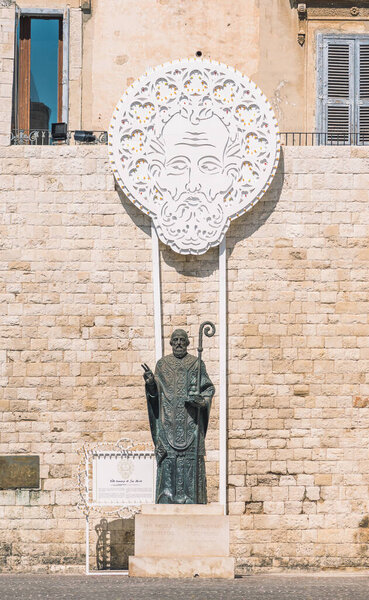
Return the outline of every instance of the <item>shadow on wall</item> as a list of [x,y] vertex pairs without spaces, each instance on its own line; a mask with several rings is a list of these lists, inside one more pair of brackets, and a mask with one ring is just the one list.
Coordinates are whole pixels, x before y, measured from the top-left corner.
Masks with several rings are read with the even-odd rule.
[[[284,156],[282,147],[278,166],[274,178],[268,190],[261,201],[239,218],[232,222],[227,234],[227,253],[229,257],[237,243],[251,236],[267,221],[273,212],[279,200],[284,182]],[[205,254],[197,256],[195,262],[192,255],[181,255],[175,252],[160,241],[160,248],[163,261],[170,267],[175,269],[181,276],[202,278],[207,277],[218,270],[218,247],[209,249]],[[116,183],[116,189],[125,212],[129,215],[135,225],[150,237],[151,231],[151,219],[140,210],[129,200]],[[141,242],[137,240],[137,246]]]
[[[118,195],[123,208],[126,213],[131,219],[136,227],[137,227],[149,237],[151,236],[151,218],[140,210],[137,206],[130,201],[125,194],[121,189],[118,183],[115,180],[115,189]],[[142,243],[138,237],[134,244],[140,247]]]
[[95,528],[97,533],[96,554],[97,570],[128,570],[128,557],[134,555],[134,519],[117,519],[109,522],[103,517]]
[[274,211],[280,198],[284,183],[284,160],[283,147],[281,147],[280,157],[276,173],[268,190],[261,201],[260,201],[251,209],[232,223],[227,234],[227,244],[228,256],[231,255],[237,243],[250,237],[262,226],[266,223]]

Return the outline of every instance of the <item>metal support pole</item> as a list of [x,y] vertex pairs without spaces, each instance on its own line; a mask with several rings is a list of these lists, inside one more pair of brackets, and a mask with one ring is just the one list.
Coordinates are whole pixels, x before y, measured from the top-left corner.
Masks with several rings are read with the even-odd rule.
[[89,517],[87,513],[86,516],[86,536],[85,534],[86,540],[86,563],[85,567],[86,575],[90,574],[89,573]]
[[227,514],[227,271],[226,248],[226,237],[225,235],[219,246],[219,373],[220,371],[219,384],[219,501],[224,507],[225,514]]
[[[86,525],[85,529],[86,549],[86,574],[89,574],[89,515],[86,511]],[[87,502],[89,502],[89,458],[87,452],[85,454],[85,491]]]
[[152,279],[153,283],[154,323],[155,347],[155,352],[156,362],[162,357],[163,353],[162,330],[161,292],[160,261],[159,239],[153,222],[151,224],[152,250]]

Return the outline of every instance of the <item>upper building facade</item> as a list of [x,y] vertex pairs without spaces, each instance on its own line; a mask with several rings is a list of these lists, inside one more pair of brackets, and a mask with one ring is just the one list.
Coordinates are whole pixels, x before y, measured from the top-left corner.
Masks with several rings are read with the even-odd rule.
[[[336,132],[340,134],[369,131],[369,90],[369,6],[367,1],[350,2],[345,0],[309,0],[305,2],[290,0],[237,0],[231,3],[227,0],[186,2],[181,0],[141,0],[135,3],[128,0],[73,0],[69,2],[38,0],[1,0],[1,132],[3,145],[8,143],[10,130],[48,129],[52,122],[66,122],[69,130],[106,131],[116,103],[126,88],[149,68],[175,59],[199,56],[228,64],[250,77],[264,92],[272,104],[282,132]],[[48,100],[52,96],[56,105],[50,116],[37,93],[39,87]],[[44,83],[37,76],[45,56],[51,59],[44,67]]]

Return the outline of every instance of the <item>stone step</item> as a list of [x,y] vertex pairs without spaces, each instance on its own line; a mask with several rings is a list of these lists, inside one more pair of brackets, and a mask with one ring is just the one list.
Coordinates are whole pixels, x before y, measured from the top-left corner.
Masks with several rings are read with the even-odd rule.
[[129,576],[136,577],[191,578],[196,577],[209,578],[232,579],[234,578],[235,559],[231,557],[194,557],[190,558],[156,557],[145,557],[131,556],[129,559]]

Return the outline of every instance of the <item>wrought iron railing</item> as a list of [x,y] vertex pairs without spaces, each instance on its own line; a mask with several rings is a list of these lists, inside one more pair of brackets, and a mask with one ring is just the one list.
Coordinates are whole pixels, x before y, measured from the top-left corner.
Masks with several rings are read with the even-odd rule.
[[44,129],[39,129],[25,130],[19,129],[21,130],[12,130],[11,135],[11,145],[50,145],[63,143],[68,145],[81,144],[107,144],[108,136],[106,131],[88,131],[88,141],[78,141],[78,135],[76,140],[75,135],[76,131],[72,130],[68,131],[65,139],[54,139],[50,130]]
[[[282,145],[289,146],[304,146],[369,145],[369,131],[367,132],[353,132],[349,133],[337,132],[282,132],[280,135]],[[88,141],[78,141],[82,137],[77,135],[77,140],[75,136],[76,131],[72,130],[67,132],[66,140],[57,140],[52,137],[51,131],[44,129],[35,129],[30,131],[22,130],[13,130],[11,133],[11,144],[18,145],[49,145],[63,143],[70,145],[78,144],[107,144],[108,139],[108,135],[106,131],[89,131],[87,137]]]
[[369,131],[365,132],[285,132],[280,133],[282,145],[291,146],[309,146],[354,145],[369,145]]

